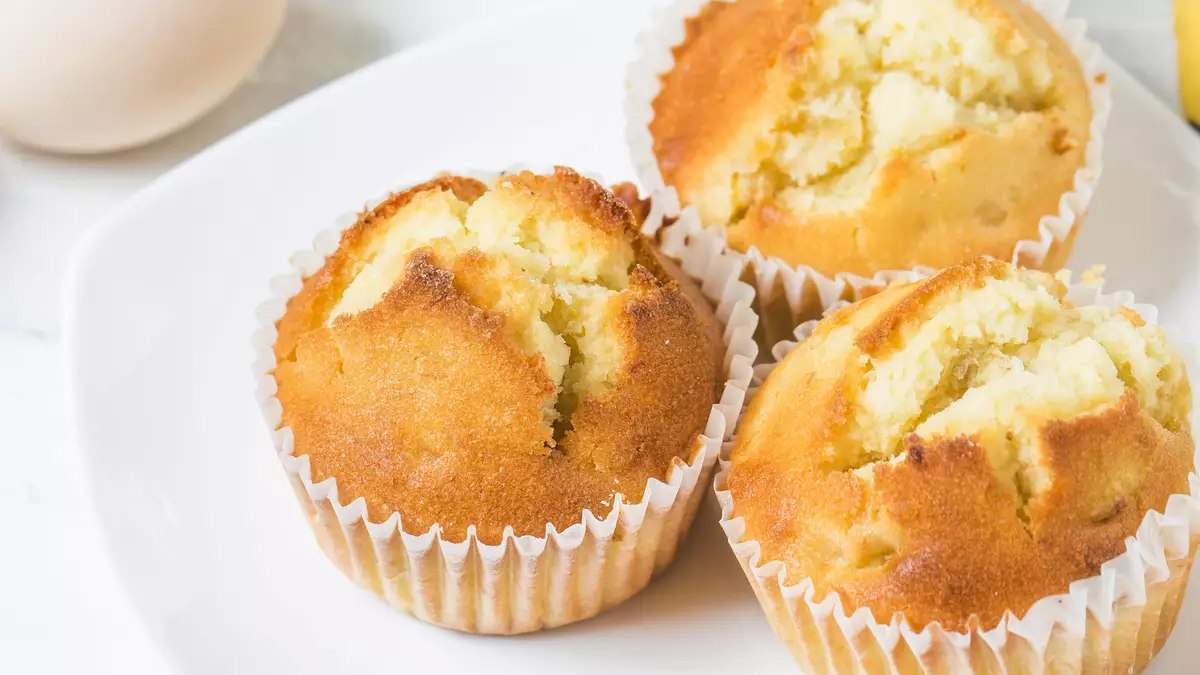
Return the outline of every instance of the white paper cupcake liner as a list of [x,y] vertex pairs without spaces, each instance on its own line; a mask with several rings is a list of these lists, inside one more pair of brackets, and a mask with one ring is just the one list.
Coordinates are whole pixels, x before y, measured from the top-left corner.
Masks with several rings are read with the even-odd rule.
[[[257,309],[259,327],[253,337],[258,400],[285,472],[323,551],[353,581],[425,621],[468,632],[512,634],[553,627],[588,618],[638,592],[671,561],[696,512],[722,444],[733,433],[758,350],[753,337],[758,318],[752,308],[754,289],[740,280],[742,262],[725,254],[711,255],[709,249],[684,245],[667,252],[701,283],[724,327],[726,380],[719,403],[714,405],[703,433],[694,441],[688,461],[674,460],[664,480],[650,479],[637,504],[617,496],[609,514],[581,513],[580,522],[560,531],[548,524],[544,536],[516,536],[509,526],[497,546],[481,542],[472,525],[464,542],[444,540],[439,524],[418,535],[404,531],[402,514],[394,513],[381,523],[369,522],[363,498],[343,504],[335,478],[313,483],[308,456],[295,456],[291,429],[280,426],[282,409],[276,395],[274,344],[277,334],[275,326],[306,277],[316,272],[339,244],[341,232],[358,220],[354,213],[339,217],[334,228],[316,236],[313,248],[293,255],[291,272],[271,280],[272,298]],[[661,227],[661,216],[645,227],[652,233]],[[489,181],[500,174],[463,173]]]
[[[1069,0],[1023,0],[1039,11],[1064,39],[1083,68],[1093,110],[1084,165],[1075,172],[1072,190],[1061,195],[1057,213],[1044,215],[1038,225],[1038,239],[1017,241],[1009,261],[1025,267],[1040,268],[1048,260],[1062,262],[1063,247],[1070,247],[1087,210],[1102,170],[1103,135],[1113,104],[1100,48],[1086,37],[1086,22],[1065,17]],[[829,277],[808,266],[792,266],[753,247],[743,254],[748,259],[762,321],[760,343],[766,347],[785,337],[798,322],[819,317],[819,309],[830,297],[854,301],[871,294],[890,281],[908,273],[900,270],[883,271],[868,277],[843,272]],[[737,0],[677,0],[662,10],[650,28],[637,38],[640,54],[627,73],[625,109],[627,146],[643,188],[652,195],[663,191],[674,194],[676,189],[666,185],[655,157],[650,125],[654,117],[653,102],[661,88],[661,77],[675,66],[672,50],[686,39],[686,22],[697,14],[710,2],[728,2]],[[700,221],[694,208],[686,208],[680,218]],[[720,225],[708,224],[724,239],[725,235]]]
[[[1100,574],[1071,583],[1068,592],[1039,599],[1022,618],[1008,612],[996,626],[961,632],[945,630],[935,622],[916,632],[900,614],[884,625],[865,607],[848,615],[836,591],[819,598],[810,579],[788,585],[784,563],[764,560],[759,542],[745,539],[745,520],[734,516],[734,499],[726,484],[730,463],[722,458],[714,484],[721,511],[721,525],[775,632],[791,651],[798,664],[809,674],[861,673],[865,675],[939,675],[943,673],[1032,673],[1123,674],[1141,671],[1164,644],[1177,619],[1200,537],[1200,476],[1189,475],[1189,493],[1170,496],[1164,513],[1148,512],[1135,536],[1127,538],[1125,552],[1102,565]],[[1135,304],[1131,292],[1102,293],[1102,284],[1069,284],[1067,299],[1078,305],[1126,306],[1135,310],[1149,323],[1156,323],[1158,311],[1153,305]],[[781,358],[814,330],[817,319],[796,327],[793,340],[781,342],[772,350],[773,362],[757,366],[747,402]],[[847,303],[839,300],[825,305],[825,314]],[[1184,348],[1185,357],[1195,354]]]

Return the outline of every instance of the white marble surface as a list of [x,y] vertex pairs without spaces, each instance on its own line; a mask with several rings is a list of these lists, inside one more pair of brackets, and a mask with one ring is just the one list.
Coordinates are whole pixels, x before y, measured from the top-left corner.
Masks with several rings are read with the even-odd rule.
[[[117,586],[87,512],[89,507],[66,436],[58,345],[59,286],[68,251],[81,232],[132,193],[199,150],[301,94],[387,54],[501,11],[510,12],[535,0],[502,3],[486,0],[292,0],[280,38],[257,74],[219,108],[183,132],[140,150],[102,157],[61,157],[39,154],[0,143],[0,461],[7,470],[0,472],[0,655],[0,672],[29,673],[89,672],[108,673],[159,673],[167,671]],[[1172,106],[1177,102],[1170,0],[1074,0],[1072,14],[1089,19],[1093,35],[1111,55]]]

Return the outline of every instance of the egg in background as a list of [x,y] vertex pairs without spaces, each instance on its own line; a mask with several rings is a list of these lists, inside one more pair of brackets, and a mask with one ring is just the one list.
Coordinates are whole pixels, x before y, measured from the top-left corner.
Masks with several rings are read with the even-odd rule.
[[222,102],[258,64],[275,38],[283,18],[285,0],[0,0],[0,134],[20,143],[50,151],[69,153],[100,153],[140,146],[182,128]]

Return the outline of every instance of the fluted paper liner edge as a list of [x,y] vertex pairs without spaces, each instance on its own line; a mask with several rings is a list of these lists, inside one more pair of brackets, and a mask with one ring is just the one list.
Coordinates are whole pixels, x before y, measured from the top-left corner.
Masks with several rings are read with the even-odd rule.
[[[1189,493],[1170,496],[1164,513],[1148,512],[1135,536],[1126,538],[1126,552],[1102,564],[1100,574],[1072,583],[1067,593],[1045,597],[1034,604],[1022,618],[1008,612],[996,626],[963,632],[947,631],[935,622],[915,632],[900,613],[884,625],[863,607],[848,616],[836,591],[819,598],[810,579],[788,585],[784,563],[763,560],[759,542],[744,539],[745,522],[734,515],[734,500],[726,485],[730,463],[723,458],[713,484],[721,511],[721,526],[774,631],[810,675],[842,673],[937,675],[943,673],[1041,673],[1125,674],[1142,670],[1164,644],[1178,617],[1200,536],[1200,475],[1189,475]],[[1102,293],[1102,284],[1069,284],[1067,298],[1078,305],[1126,306],[1136,310],[1148,323],[1156,323],[1158,310],[1152,305],[1136,304],[1130,292]],[[815,329],[817,319],[796,327],[793,340],[779,343],[772,351],[773,362],[756,366],[754,382],[747,393],[747,401],[781,358]],[[826,307],[826,314],[847,303],[837,300]]]
[[[1060,197],[1057,213],[1044,215],[1038,223],[1038,240],[1020,240],[1015,244],[1010,261],[1025,267],[1040,268],[1048,257],[1070,243],[1085,216],[1102,171],[1103,135],[1112,107],[1111,89],[1103,68],[1103,56],[1100,47],[1086,37],[1086,22],[1065,17],[1070,0],[1023,0],[1038,11],[1063,38],[1082,67],[1090,96],[1092,114],[1084,165],[1075,172],[1072,189]],[[625,106],[627,147],[643,188],[651,194],[666,193],[665,198],[678,203],[676,188],[666,185],[655,157],[650,125],[654,117],[653,102],[661,88],[660,77],[674,67],[673,48],[685,41],[687,20],[697,15],[710,2],[728,2],[737,0],[676,0],[659,11],[651,27],[638,36],[638,56],[627,72]],[[751,247],[746,253],[733,253],[746,259],[756,287],[763,332],[759,342],[768,347],[786,335],[798,322],[819,317],[820,307],[838,298],[855,301],[875,292],[893,280],[909,273],[904,270],[885,270],[868,277],[844,272],[827,276],[806,265],[794,266]],[[700,221],[694,208],[685,208],[680,218]],[[711,229],[724,239],[724,228],[715,225]]]
[[[341,232],[357,220],[351,212],[314,239],[313,248],[293,255],[291,272],[271,280],[272,298],[257,308],[258,328],[254,335],[256,395],[286,475],[323,551],[349,578],[403,610],[429,622],[467,632],[513,634],[553,627],[588,618],[642,590],[654,574],[669,565],[701,502],[723,441],[729,438],[740,413],[758,350],[753,338],[758,319],[752,307],[754,289],[739,280],[744,263],[713,246],[708,236],[666,252],[700,283],[724,328],[726,380],[718,403],[714,405],[703,433],[694,441],[688,461],[674,460],[665,480],[649,479],[639,502],[631,503],[617,495],[609,514],[596,514],[584,509],[580,522],[559,531],[548,524],[544,536],[517,536],[509,526],[496,546],[481,542],[472,525],[464,542],[443,540],[439,524],[419,535],[405,532],[400,512],[379,523],[369,522],[364,498],[342,504],[335,478],[313,483],[308,456],[295,456],[291,429],[280,426],[282,410],[276,395],[274,344],[277,334],[275,326],[306,277],[316,272],[339,244]],[[656,203],[642,230],[646,233],[669,232],[662,219],[675,215]],[[474,171],[461,173],[489,181],[522,168],[513,167],[500,174]]]

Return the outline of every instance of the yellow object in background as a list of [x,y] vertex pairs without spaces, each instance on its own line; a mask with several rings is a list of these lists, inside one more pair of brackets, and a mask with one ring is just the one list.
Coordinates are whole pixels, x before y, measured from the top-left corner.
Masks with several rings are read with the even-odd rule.
[[1181,97],[1185,114],[1188,119],[1193,125],[1200,126],[1200,0],[1175,0],[1175,17]]

